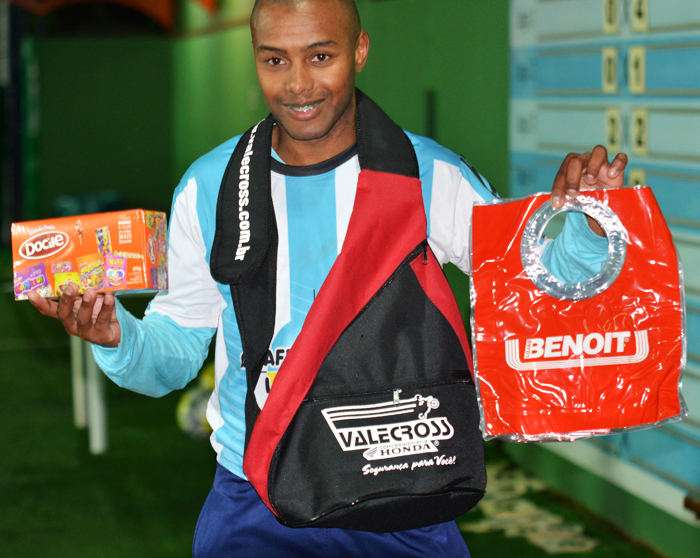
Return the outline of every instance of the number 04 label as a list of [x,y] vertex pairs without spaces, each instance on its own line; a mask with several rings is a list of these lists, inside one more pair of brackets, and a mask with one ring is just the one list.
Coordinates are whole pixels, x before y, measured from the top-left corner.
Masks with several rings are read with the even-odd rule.
[[617,0],[604,0],[603,5],[604,15],[603,13],[604,30],[605,34],[616,33],[619,31],[617,16]]
[[636,32],[648,32],[648,0],[633,0],[631,3],[631,12],[632,30]]

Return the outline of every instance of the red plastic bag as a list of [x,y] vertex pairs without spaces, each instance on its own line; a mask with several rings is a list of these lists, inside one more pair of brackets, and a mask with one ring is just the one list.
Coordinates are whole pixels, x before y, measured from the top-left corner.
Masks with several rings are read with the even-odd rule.
[[[499,438],[515,441],[569,440],[647,427],[684,418],[688,412],[681,393],[681,379],[686,357],[685,316],[682,273],[670,232],[649,187],[588,191],[556,212],[551,207],[549,194],[539,194],[519,200],[498,200],[474,207],[473,220],[472,324],[475,368],[484,439]],[[567,285],[546,270],[540,259],[541,238],[546,224],[555,214],[568,209],[587,213],[599,221],[608,238],[608,258],[599,274],[584,282]]]

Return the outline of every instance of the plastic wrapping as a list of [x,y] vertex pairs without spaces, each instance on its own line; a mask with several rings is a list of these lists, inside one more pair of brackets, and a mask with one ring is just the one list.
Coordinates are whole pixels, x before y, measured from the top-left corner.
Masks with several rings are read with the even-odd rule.
[[[627,240],[626,231],[619,219],[608,206],[590,197],[582,196],[578,199],[567,201],[564,206],[556,210],[548,203],[541,205],[528,221],[523,232],[520,248],[522,264],[527,274],[535,285],[544,292],[554,297],[567,300],[582,300],[599,294],[609,287],[617,278],[623,267],[627,251]],[[608,240],[608,258],[600,272],[586,281],[577,283],[565,283],[549,272],[541,262],[542,239],[547,225],[552,218],[558,214],[569,210],[582,212],[594,218],[602,226]]]
[[[499,438],[515,441],[571,440],[644,428],[684,418],[688,413],[681,391],[686,355],[685,314],[682,271],[670,232],[649,187],[587,191],[558,210],[551,208],[549,192],[515,200],[497,200],[475,205],[473,216],[473,272],[471,292],[475,376],[481,417],[481,428],[484,439]],[[581,211],[598,220],[608,239],[608,257],[600,272],[589,280],[571,284],[560,280],[548,271],[541,260],[542,235],[549,220],[556,214],[566,210]]]

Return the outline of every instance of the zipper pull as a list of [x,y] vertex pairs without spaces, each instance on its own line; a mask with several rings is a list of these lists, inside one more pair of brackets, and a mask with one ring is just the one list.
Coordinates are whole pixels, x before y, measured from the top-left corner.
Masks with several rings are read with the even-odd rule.
[[423,265],[428,265],[428,245],[426,244],[423,251]]
[[400,404],[400,400],[399,395],[402,391],[401,389],[395,389],[393,392],[393,403],[394,405],[398,405]]

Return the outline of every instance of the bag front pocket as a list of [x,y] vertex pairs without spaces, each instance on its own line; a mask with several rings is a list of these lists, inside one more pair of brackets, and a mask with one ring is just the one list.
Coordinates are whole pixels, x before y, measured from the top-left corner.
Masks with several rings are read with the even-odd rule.
[[427,383],[350,396],[322,398],[304,401],[277,448],[270,467],[269,484],[270,500],[282,522],[290,526],[309,526],[338,527],[382,532],[414,528],[447,521],[462,514],[475,505],[484,493],[486,482],[483,461],[483,442],[479,429],[479,416],[474,386],[470,381]]

